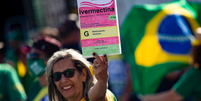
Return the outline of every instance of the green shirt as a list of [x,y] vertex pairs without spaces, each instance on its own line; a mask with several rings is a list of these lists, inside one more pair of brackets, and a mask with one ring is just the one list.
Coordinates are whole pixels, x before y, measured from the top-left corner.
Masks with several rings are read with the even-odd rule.
[[26,100],[27,97],[24,89],[21,83],[17,74],[17,73],[14,68],[7,64],[0,64],[0,101],[13,101],[22,100]]
[[28,101],[48,101],[48,86],[42,87],[40,84],[39,80],[38,80],[34,82],[31,87],[28,94]]
[[178,93],[185,98],[192,96],[196,98],[194,99],[201,99],[201,69],[192,68],[188,70],[181,78],[173,87],[176,91]]
[[[27,70],[26,71],[26,66],[22,63],[23,64],[19,65],[19,62],[22,62],[16,57],[18,57],[13,49],[11,48],[12,49],[8,49],[6,53],[6,61],[8,62],[12,62],[14,65],[15,70],[16,70],[21,82],[24,87],[26,94],[30,88],[30,86],[33,82],[35,78],[36,77],[30,76],[32,75],[28,72],[26,72]],[[23,73],[19,71],[21,70],[25,71]]]

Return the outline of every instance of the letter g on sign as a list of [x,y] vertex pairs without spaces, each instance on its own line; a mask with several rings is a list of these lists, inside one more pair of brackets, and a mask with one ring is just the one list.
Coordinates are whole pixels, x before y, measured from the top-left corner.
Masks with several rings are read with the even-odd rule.
[[87,31],[85,31],[84,34],[87,38],[89,36],[89,32]]

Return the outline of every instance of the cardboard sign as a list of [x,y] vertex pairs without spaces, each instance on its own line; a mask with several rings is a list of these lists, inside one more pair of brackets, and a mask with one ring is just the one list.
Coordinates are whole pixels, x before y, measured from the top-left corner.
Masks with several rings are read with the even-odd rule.
[[95,52],[99,55],[107,54],[108,55],[121,54],[120,36],[119,32],[117,11],[116,4],[115,0],[77,0],[78,4],[80,24],[80,28],[81,40],[83,56],[86,57],[91,57],[93,52]]

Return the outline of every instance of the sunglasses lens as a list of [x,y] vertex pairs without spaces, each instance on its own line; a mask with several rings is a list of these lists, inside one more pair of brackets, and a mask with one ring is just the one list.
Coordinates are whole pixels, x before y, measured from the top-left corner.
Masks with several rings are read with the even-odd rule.
[[68,69],[66,70],[62,73],[58,72],[54,73],[52,76],[53,81],[55,81],[55,82],[60,80],[61,78],[61,76],[63,73],[66,78],[70,78],[74,76],[74,73],[75,69]]
[[57,72],[58,73],[54,73],[52,76],[53,80],[55,81],[59,81],[61,78],[61,73]]
[[63,72],[65,73],[63,73],[66,78],[70,78],[74,76],[74,70],[76,69],[69,69],[65,71]]

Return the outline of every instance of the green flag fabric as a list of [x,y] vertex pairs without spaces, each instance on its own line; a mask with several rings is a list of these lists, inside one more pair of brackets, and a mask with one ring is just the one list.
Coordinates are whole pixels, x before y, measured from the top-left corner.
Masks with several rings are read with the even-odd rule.
[[197,18],[196,12],[189,5],[186,1],[180,0],[182,1],[176,1],[168,3],[157,5],[135,5],[129,13],[123,24],[121,28],[121,33],[122,51],[125,58],[130,64],[131,67],[132,83],[134,90],[137,94],[142,94],[142,95],[155,93],[155,92],[164,76],[168,73],[172,71],[179,70],[189,66],[190,60],[189,54],[191,50],[191,42],[190,40],[194,39],[194,34],[195,29],[199,27],[199,25],[195,19]]
[[188,2],[190,5],[195,11],[197,15],[197,19],[196,17],[197,22],[201,25],[201,1],[197,2]]

